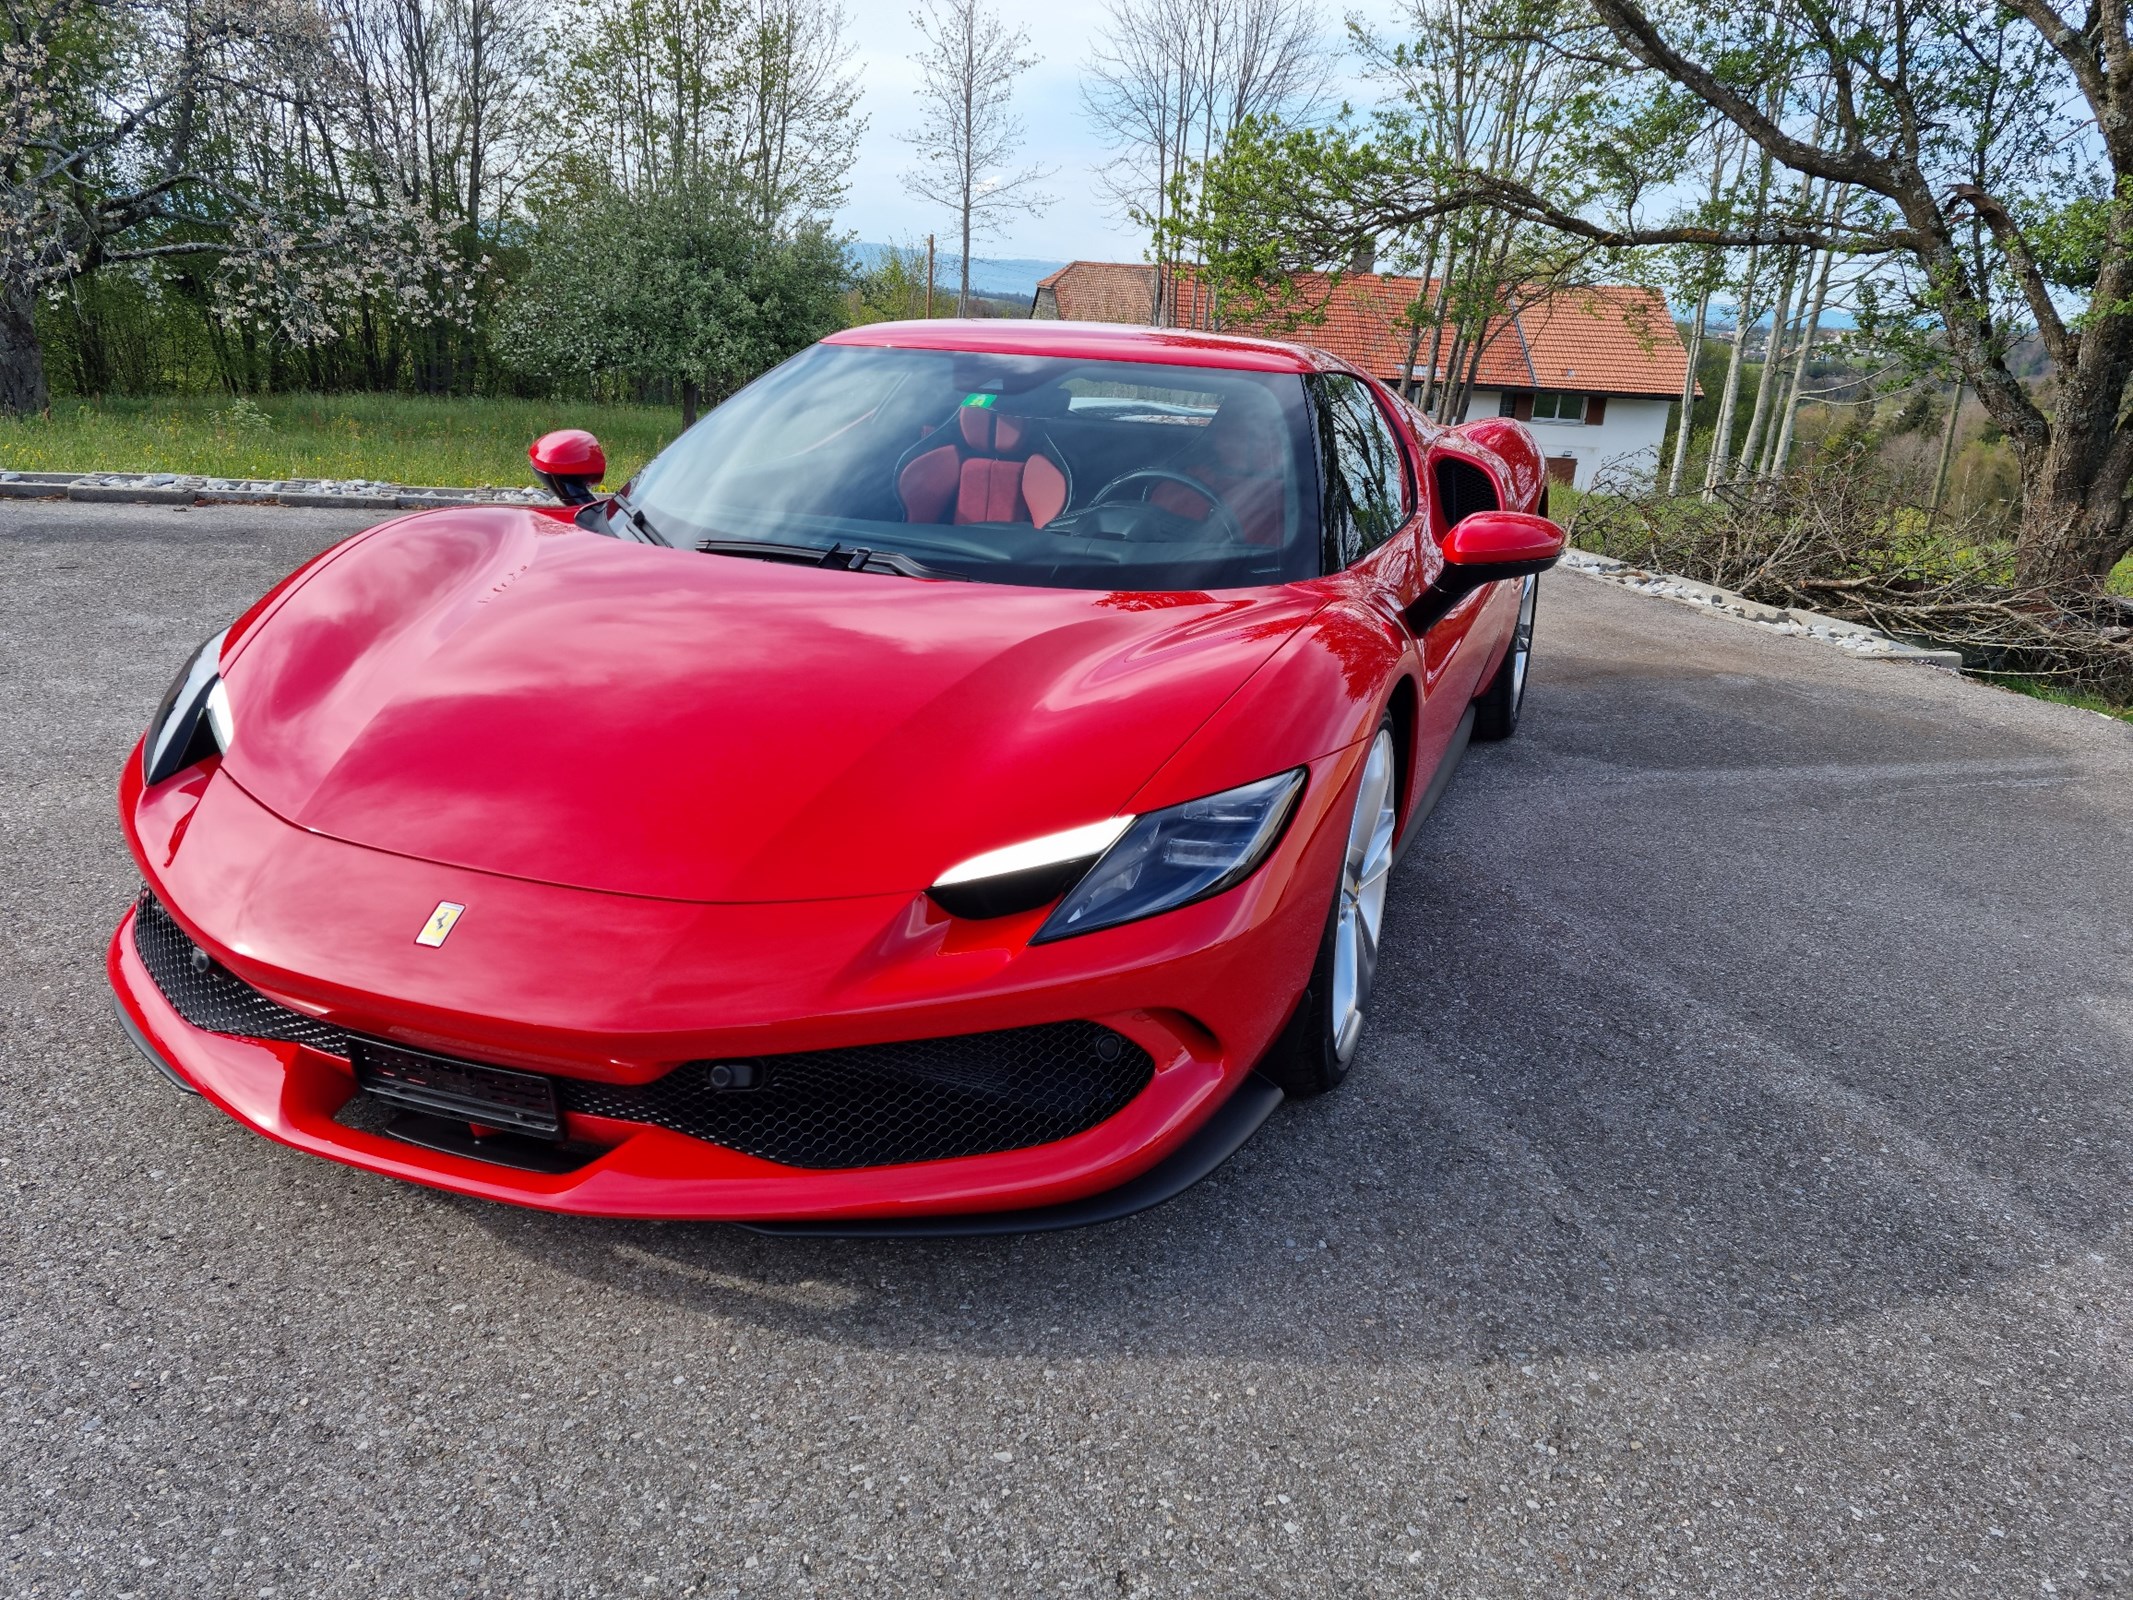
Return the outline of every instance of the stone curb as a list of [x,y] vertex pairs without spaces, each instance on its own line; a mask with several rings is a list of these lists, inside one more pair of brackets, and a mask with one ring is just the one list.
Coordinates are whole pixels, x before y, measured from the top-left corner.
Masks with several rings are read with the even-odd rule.
[[287,506],[347,509],[419,509],[462,504],[548,505],[553,501],[544,491],[528,488],[412,486],[361,480],[238,480],[171,473],[58,473],[0,471],[0,498],[64,498],[75,501],[156,504],[280,503]]
[[1958,651],[1911,645],[1878,630],[1806,610],[1771,606],[1723,588],[1674,575],[1654,572],[1578,549],[1566,549],[1560,564],[1563,569],[1697,609],[1716,617],[1833,648],[1855,657],[1958,670],[1964,665]]

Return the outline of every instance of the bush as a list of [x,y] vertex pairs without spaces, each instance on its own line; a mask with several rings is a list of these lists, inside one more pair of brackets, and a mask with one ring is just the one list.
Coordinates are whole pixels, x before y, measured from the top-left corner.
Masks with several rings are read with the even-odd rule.
[[1758,488],[1714,497],[1590,493],[1577,497],[1566,522],[1572,544],[1616,559],[1734,589],[1766,604],[1814,610],[1874,626],[1897,637],[1959,650],[1968,668],[1997,676],[2044,680],[2122,705],[2133,703],[2133,604],[2097,590],[2055,592],[2014,586],[2014,547],[2003,520],[1987,512],[1956,510],[1937,518],[1901,489],[1900,479],[1854,458],[1836,457],[1829,463]]

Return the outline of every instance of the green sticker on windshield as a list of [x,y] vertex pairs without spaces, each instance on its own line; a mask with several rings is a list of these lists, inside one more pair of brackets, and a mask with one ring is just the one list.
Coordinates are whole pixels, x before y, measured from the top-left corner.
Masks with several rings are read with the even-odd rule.
[[990,393],[973,393],[967,395],[962,404],[966,407],[990,408],[996,404],[998,396]]

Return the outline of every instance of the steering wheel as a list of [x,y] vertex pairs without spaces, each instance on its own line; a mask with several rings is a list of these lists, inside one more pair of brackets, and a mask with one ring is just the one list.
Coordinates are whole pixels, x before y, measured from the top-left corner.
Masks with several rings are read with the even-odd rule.
[[1121,487],[1139,483],[1146,485],[1135,498],[1145,504],[1149,490],[1159,483],[1170,483],[1182,487],[1209,504],[1210,510],[1205,522],[1216,524],[1223,537],[1234,544],[1247,546],[1250,542],[1235,512],[1216,490],[1202,481],[1185,473],[1167,468],[1142,468],[1123,473],[1106,483],[1091,500],[1090,505],[1101,505],[1122,497],[1115,494]]

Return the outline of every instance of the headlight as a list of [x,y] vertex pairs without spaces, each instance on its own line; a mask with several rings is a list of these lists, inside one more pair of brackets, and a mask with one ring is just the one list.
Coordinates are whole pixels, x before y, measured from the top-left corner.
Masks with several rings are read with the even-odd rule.
[[1304,784],[1305,770],[1300,768],[1208,797],[1139,816],[1076,884],[1033,937],[1032,943],[1052,941],[1162,913],[1223,892],[1245,879],[1262,863],[1282,834]]
[[228,698],[217,672],[225,629],[200,647],[166,693],[151,721],[143,745],[144,782],[151,787],[211,754],[228,751],[234,732]]

